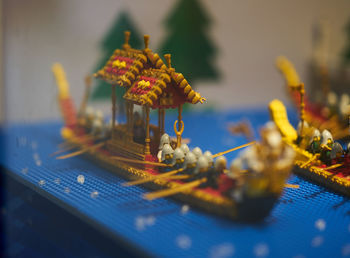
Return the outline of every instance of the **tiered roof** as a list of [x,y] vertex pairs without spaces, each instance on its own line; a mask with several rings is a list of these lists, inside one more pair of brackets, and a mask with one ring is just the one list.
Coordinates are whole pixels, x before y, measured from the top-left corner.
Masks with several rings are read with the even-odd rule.
[[174,71],[176,70],[170,66],[170,55],[167,55],[168,66],[165,65],[158,54],[152,52],[148,47],[148,36],[145,36],[145,50],[138,50],[131,48],[128,42],[129,36],[126,32],[126,41],[122,49],[117,49],[107,62],[105,66],[95,74],[95,77],[102,79],[112,84],[117,84],[127,89],[124,98],[137,104],[149,106],[153,108],[174,108],[186,102],[194,104],[199,102],[202,103],[206,100],[199,93],[194,91],[182,74]]

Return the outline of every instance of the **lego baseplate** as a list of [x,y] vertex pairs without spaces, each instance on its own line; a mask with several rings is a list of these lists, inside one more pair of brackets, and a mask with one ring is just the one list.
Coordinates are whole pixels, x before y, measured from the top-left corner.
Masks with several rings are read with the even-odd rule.
[[[145,254],[137,252],[137,249],[131,248],[127,244],[121,245],[110,236],[93,228],[83,220],[62,208],[54,202],[50,200],[9,176],[2,174],[0,176],[2,184],[0,189],[2,198],[0,218],[4,225],[1,237],[1,251],[2,257],[19,257],[52,258],[101,257],[121,257],[138,257]],[[6,184],[6,188],[2,187]]]
[[[304,162],[298,161],[293,171],[295,174],[300,175],[313,182],[321,185],[326,187],[331,190],[344,195],[350,198],[350,184],[348,180],[333,173],[325,171],[320,168],[313,166],[307,169],[301,167]],[[344,170],[348,173],[349,169],[349,165],[344,166]],[[338,169],[339,174],[342,168]]]
[[[58,203],[66,210],[110,237],[114,236],[150,255],[165,257],[312,257],[339,257],[350,255],[350,202],[348,198],[333,193],[322,187],[315,185],[296,176],[290,178],[289,183],[299,185],[300,189],[287,189],[272,213],[262,224],[241,224],[200,212],[185,204],[176,202],[171,199],[161,199],[150,202],[142,199],[141,195],[147,191],[141,187],[124,187],[120,185],[125,181],[114,174],[97,166],[88,160],[78,157],[63,161],[50,156],[62,141],[59,135],[61,124],[57,122],[43,122],[34,124],[17,124],[4,128],[5,155],[1,156],[1,163],[7,170],[9,175],[26,184],[41,194]],[[233,112],[212,112],[189,114],[184,114],[184,122],[192,126],[185,128],[184,137],[191,138],[190,146],[197,146],[217,152],[247,142],[243,137],[233,136],[227,131],[227,123],[240,121],[244,117],[248,118],[255,129],[259,129],[270,117],[266,108],[261,109],[241,110]],[[293,113],[288,115],[294,124],[297,116]],[[168,120],[173,121],[177,115],[168,114]],[[237,153],[233,153],[227,157],[230,162]],[[167,130],[171,130],[172,125],[169,121]]]

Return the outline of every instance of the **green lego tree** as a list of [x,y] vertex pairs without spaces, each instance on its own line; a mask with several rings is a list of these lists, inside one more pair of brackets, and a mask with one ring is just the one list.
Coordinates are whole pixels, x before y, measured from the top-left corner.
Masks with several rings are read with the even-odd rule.
[[[94,72],[96,72],[102,68],[106,63],[110,57],[113,53],[116,48],[121,48],[124,43],[124,31],[128,30],[131,34],[130,38],[129,43],[133,48],[140,48],[143,46],[143,42],[139,33],[127,12],[125,11],[119,14],[115,22],[106,35],[101,43],[101,47],[102,53],[100,60],[95,67]],[[111,98],[111,86],[106,82],[102,80],[96,80],[96,84],[92,93],[91,100],[102,100]],[[120,105],[123,101],[122,97],[125,90],[120,87],[117,87],[117,100]]]
[[207,35],[207,30],[211,22],[204,8],[203,8],[198,0],[180,0],[169,17],[165,22],[170,34],[163,43],[160,48],[160,53],[164,54],[168,53],[172,54],[172,65],[177,71],[181,72],[190,83],[192,83],[199,79],[217,79],[219,75],[214,64],[214,57],[217,51],[216,47],[212,44]]

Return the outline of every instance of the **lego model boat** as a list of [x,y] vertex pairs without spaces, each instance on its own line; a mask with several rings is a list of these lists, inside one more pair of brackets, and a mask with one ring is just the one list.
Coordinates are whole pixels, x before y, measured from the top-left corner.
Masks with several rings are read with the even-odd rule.
[[349,95],[345,94],[341,95],[340,101],[337,101],[338,98],[335,93],[331,92],[328,90],[324,97],[322,101],[316,102],[311,101],[305,94],[304,84],[300,82],[299,76],[291,62],[286,58],[281,56],[277,58],[277,62],[276,63],[278,68],[284,76],[288,84],[288,91],[296,107],[300,107],[303,105],[304,118],[308,123],[310,125],[321,130],[326,129],[333,132],[332,134],[335,139],[349,139],[349,129],[348,129],[350,113],[350,100]]
[[336,117],[328,119],[324,116],[311,104],[304,98],[305,91],[303,83],[300,83],[299,78],[294,68],[287,59],[283,58],[278,61],[279,67],[285,76],[289,89],[299,91],[300,96],[293,95],[300,110],[300,121],[297,130],[289,123],[285,106],[278,100],[272,101],[269,106],[272,120],[275,122],[286,142],[293,147],[297,154],[294,171],[296,173],[346,196],[350,196],[350,143],[346,141],[349,135],[349,128],[343,128],[339,123]]
[[[128,43],[130,34],[125,31],[125,43],[121,49],[117,49],[103,68],[96,73],[96,77],[111,83],[112,116],[111,123],[105,123],[102,113],[95,113],[85,106],[88,98],[87,92],[77,115],[69,91],[69,87],[62,67],[58,64],[53,65],[53,70],[59,91],[59,102],[65,125],[61,132],[65,141],[60,152],[75,151],[57,158],[64,159],[79,155],[83,155],[130,181],[124,187],[143,184],[148,188],[157,191],[146,194],[144,198],[149,200],[169,196],[206,211],[233,219],[244,220],[258,220],[267,216],[282,193],[294,160],[294,151],[282,141],[280,134],[274,124],[269,124],[262,132],[263,137],[260,143],[253,142],[213,155],[208,151],[203,154],[198,147],[190,151],[187,145],[181,142],[184,125],[182,118],[182,104],[187,103],[202,103],[206,100],[197,92],[193,90],[181,73],[176,72],[171,66],[170,55],[165,55],[167,65],[154,53],[148,47],[149,36],[144,36],[145,46],[143,50],[133,49]],[[116,85],[125,88],[126,123],[116,123]],[[165,110],[170,108],[178,108],[178,119],[174,124],[176,139],[172,139],[164,132]],[[243,147],[247,147],[241,156],[232,163],[231,168],[227,169],[227,161],[222,155]],[[150,109],[158,110],[158,125],[150,125]],[[134,106],[141,107],[142,114],[134,113]]]

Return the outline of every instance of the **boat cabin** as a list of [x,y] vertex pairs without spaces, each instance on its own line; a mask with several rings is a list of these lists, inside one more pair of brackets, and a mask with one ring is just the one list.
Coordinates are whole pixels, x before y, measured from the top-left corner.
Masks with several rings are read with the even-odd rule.
[[[117,49],[107,62],[105,66],[93,75],[110,83],[112,88],[112,137],[106,146],[109,150],[127,157],[131,157],[136,159],[154,161],[158,150],[160,136],[164,133],[165,109],[178,108],[178,119],[174,125],[174,129],[177,136],[177,145],[181,145],[181,136],[183,129],[183,123],[181,115],[183,103],[193,103],[191,104],[202,103],[206,100],[199,93],[194,91],[181,73],[177,73],[171,65],[171,58],[170,53],[164,56],[167,62],[166,66],[158,54],[154,53],[148,48],[149,36],[145,34],[144,39],[145,47],[143,50],[133,49],[129,44],[130,32],[125,31],[125,42],[121,49]],[[125,88],[125,93],[123,97],[125,100],[127,120],[125,124],[116,124],[116,86]],[[158,109],[158,125],[150,124],[150,109]],[[144,118],[136,113],[134,113],[134,105],[138,105],[142,107]]]

